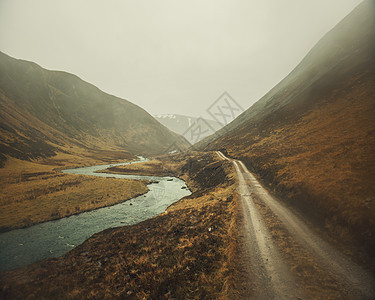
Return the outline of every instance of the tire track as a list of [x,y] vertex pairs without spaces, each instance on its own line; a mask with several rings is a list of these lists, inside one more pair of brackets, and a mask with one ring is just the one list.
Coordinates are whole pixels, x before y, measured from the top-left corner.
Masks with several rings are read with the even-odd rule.
[[[257,210],[249,195],[254,195],[261,200],[264,204],[268,206],[298,243],[311,252],[321,265],[330,272],[337,282],[339,282],[348,298],[357,299],[375,299],[375,280],[373,276],[318,236],[306,224],[303,220],[274,198],[259,182],[241,161],[229,159],[220,152],[216,152],[221,159],[229,160],[234,164],[239,181],[239,189],[246,218],[253,219],[251,222],[262,223],[262,220],[256,220],[261,217],[259,213],[250,213]],[[264,227],[259,229],[258,235],[263,232],[267,235],[267,231]],[[252,240],[256,236],[257,232],[252,232],[248,239]],[[262,243],[260,238],[256,238],[259,247],[262,248],[258,243]]]
[[[257,275],[254,279],[254,283],[256,287],[255,298],[260,299],[297,299],[301,294],[295,281],[293,276],[288,269],[281,256],[268,231],[260,214],[256,208],[253,200],[250,195],[250,190],[240,169],[239,161],[231,160],[234,165],[238,177],[239,183],[238,190],[241,200],[242,207],[244,211],[245,233],[248,248],[251,259],[251,268],[253,273]],[[229,160],[221,152],[216,152],[222,160]]]

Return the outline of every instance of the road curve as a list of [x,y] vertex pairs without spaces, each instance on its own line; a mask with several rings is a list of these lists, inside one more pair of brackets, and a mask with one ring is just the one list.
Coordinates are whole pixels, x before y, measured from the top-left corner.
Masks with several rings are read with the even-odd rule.
[[[338,251],[312,231],[304,221],[276,199],[265,189],[241,161],[228,158],[218,150],[217,155],[223,160],[231,161],[235,168],[238,180],[238,189],[244,214],[245,232],[252,255],[251,268],[256,270],[255,274],[261,274],[257,280],[268,283],[264,288],[273,292],[264,295],[264,291],[259,291],[257,298],[293,299],[304,298],[300,289],[293,280],[293,275],[289,272],[278,251],[277,247],[273,244],[267,229],[264,224],[262,217],[255,205],[252,196],[256,197],[272,210],[275,215],[283,224],[295,241],[312,253],[322,267],[329,271],[344,290],[349,299],[375,299],[375,279],[365,270]],[[267,277],[272,279],[265,281]],[[262,273],[257,270],[264,270]]]

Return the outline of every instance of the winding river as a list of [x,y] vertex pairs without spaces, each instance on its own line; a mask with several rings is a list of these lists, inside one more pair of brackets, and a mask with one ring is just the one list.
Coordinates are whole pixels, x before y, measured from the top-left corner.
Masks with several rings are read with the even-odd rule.
[[14,230],[0,234],[0,271],[15,269],[41,260],[47,258],[61,256],[87,239],[94,234],[108,228],[116,227],[126,225],[132,225],[153,217],[165,211],[168,206],[185,196],[189,195],[190,191],[186,187],[185,182],[175,177],[163,177],[96,173],[96,171],[103,170],[110,167],[115,166],[137,163],[147,161],[141,156],[138,161],[123,163],[88,167],[65,170],[62,172],[71,174],[133,179],[140,180],[148,180],[156,182],[148,185],[149,191],[145,194],[122,203],[88,212],[83,213],[64,218],[35,225],[27,228]]

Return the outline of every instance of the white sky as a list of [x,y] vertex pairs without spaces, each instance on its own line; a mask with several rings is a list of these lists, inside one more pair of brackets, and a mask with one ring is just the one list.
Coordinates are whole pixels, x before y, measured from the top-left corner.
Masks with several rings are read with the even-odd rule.
[[142,107],[152,114],[175,113],[207,117],[206,109],[226,90],[244,108],[248,108],[289,73],[324,34],[332,28],[358,4],[360,0],[148,0],[81,0],[0,0],[0,50],[13,57],[34,61],[45,68],[70,72],[95,85],[106,92],[126,99]]

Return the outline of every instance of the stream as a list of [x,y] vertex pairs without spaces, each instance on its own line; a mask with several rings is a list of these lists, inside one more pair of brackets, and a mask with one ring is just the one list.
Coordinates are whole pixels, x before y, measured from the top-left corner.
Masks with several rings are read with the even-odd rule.
[[149,190],[146,194],[133,198],[122,203],[107,207],[102,208],[72,216],[31,226],[26,228],[14,230],[0,234],[0,271],[15,269],[48,258],[61,256],[83,242],[94,234],[108,228],[135,224],[155,216],[165,211],[168,206],[191,193],[187,188],[183,180],[173,177],[165,177],[95,173],[97,171],[106,169],[113,166],[124,165],[148,161],[140,156],[138,161],[123,163],[95,166],[64,170],[63,173],[104,177],[121,178],[141,180],[149,180],[155,182],[148,185]]

